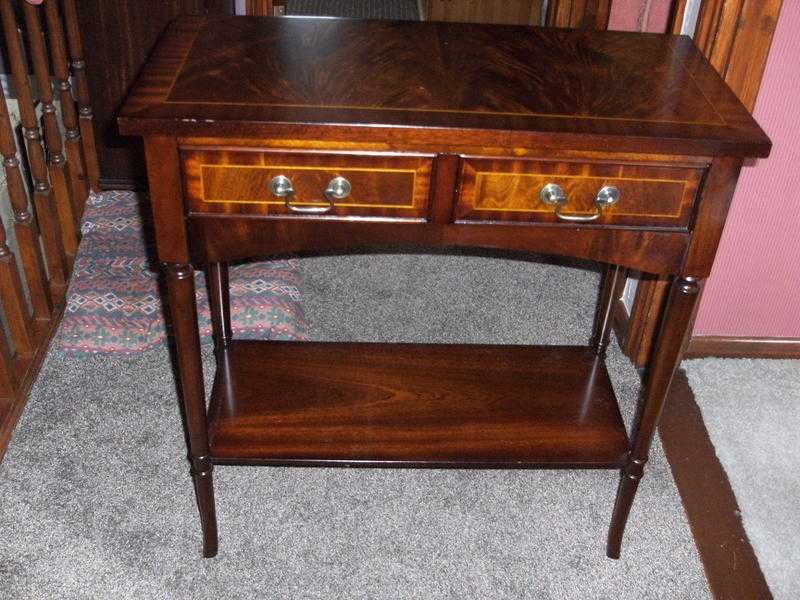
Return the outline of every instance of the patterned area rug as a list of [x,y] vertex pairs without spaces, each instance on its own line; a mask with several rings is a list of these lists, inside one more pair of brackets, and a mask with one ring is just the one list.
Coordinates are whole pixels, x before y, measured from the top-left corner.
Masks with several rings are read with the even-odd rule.
[[[67,304],[57,343],[62,349],[85,353],[132,353],[163,345],[167,335],[159,291],[159,273],[142,215],[150,212],[142,204],[144,199],[131,192],[108,192],[90,197],[82,225],[83,235],[67,297]],[[306,339],[307,327],[300,298],[297,260],[291,259],[233,266],[230,275],[232,327],[236,337],[258,339]],[[211,338],[211,325],[207,291],[202,272],[196,278],[199,324],[202,338]]]

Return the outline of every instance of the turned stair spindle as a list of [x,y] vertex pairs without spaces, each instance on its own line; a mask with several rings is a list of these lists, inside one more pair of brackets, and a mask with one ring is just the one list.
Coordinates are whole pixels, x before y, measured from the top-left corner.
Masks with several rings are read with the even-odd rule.
[[46,0],[44,4],[50,53],[59,95],[64,131],[66,156],[70,168],[73,209],[76,225],[80,227],[80,221],[88,194],[88,184],[86,178],[86,168],[75,101],[72,94],[64,28],[57,0]]
[[80,138],[83,149],[89,186],[92,191],[100,191],[100,171],[97,154],[92,110],[85,62],[83,56],[83,46],[75,0],[63,0],[63,10],[66,27],[67,40],[78,103],[81,138]]
[[69,165],[64,152],[53,93],[46,46],[39,13],[40,7],[24,2],[22,4],[27,31],[38,95],[42,108],[42,120],[47,151],[48,167],[65,251],[71,260],[76,253],[79,238],[73,210],[72,188],[69,182]]
[[[29,200],[20,169],[13,129],[8,112],[4,94],[0,106],[0,151],[3,157],[3,163],[9,196],[15,222],[14,231],[28,287],[34,318],[40,320],[46,320],[50,318],[52,307],[51,295],[47,283],[44,260],[39,242],[39,228],[29,205]],[[17,342],[19,348],[21,343]]]
[[41,231],[41,235],[46,257],[51,289],[55,297],[59,298],[63,296],[66,285],[68,268],[55,203],[54,192],[49,180],[41,134],[38,124],[21,34],[17,26],[16,17],[11,2],[4,1],[0,3],[0,15],[6,40],[7,53],[11,67],[13,84],[17,95],[21,120],[25,139],[30,171],[34,184],[33,199]]
[[8,326],[18,354],[27,357],[32,356],[36,345],[36,336],[31,317],[23,293],[23,288],[15,256],[8,245],[5,230],[5,224],[0,221],[0,300],[7,319]]

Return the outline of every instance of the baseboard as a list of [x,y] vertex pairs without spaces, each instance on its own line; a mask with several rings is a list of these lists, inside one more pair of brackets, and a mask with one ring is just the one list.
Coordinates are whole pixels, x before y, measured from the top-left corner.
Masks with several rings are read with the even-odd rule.
[[147,181],[143,178],[117,178],[101,177],[99,183],[102,191],[122,190],[139,191],[145,191],[147,188]]
[[773,358],[800,359],[800,338],[772,338],[721,336],[696,336],[691,339],[683,358],[725,357],[730,358]]

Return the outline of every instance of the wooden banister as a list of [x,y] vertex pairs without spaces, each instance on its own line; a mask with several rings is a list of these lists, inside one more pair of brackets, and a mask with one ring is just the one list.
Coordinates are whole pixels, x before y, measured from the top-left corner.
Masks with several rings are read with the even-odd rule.
[[0,12],[14,87],[16,91],[31,175],[34,183],[34,203],[41,228],[41,234],[46,256],[51,288],[56,295],[63,295],[67,279],[66,256],[62,240],[52,187],[49,180],[41,134],[37,119],[32,90],[28,78],[28,69],[21,35],[12,3],[7,0],[2,0],[0,4]]
[[[53,198],[59,221],[62,242],[66,255],[72,260],[77,252],[78,236],[73,211],[72,189],[68,183],[67,172],[68,164],[65,156],[54,101],[47,52],[39,14],[41,8],[23,1],[23,10],[39,100],[41,104],[43,128],[47,151],[47,162]],[[65,269],[69,273],[69,263]]]
[[8,112],[4,93],[0,105],[0,150],[2,154],[8,192],[15,221],[15,234],[23,267],[25,271],[34,318],[45,321],[50,318],[52,307],[51,295],[46,276],[43,256],[39,242],[39,229],[35,218],[30,208],[27,192],[22,178],[13,129]]
[[[0,329],[0,455],[1,459],[64,308],[67,282],[78,249],[81,216],[91,187],[96,190],[99,176],[88,87],[84,71],[80,34],[77,24],[74,0],[0,0],[0,18],[5,39],[6,57],[16,95],[26,150],[27,170],[31,177],[33,188],[29,193],[22,172],[15,133],[4,92],[0,100],[0,145],[13,223],[0,221],[0,301],[7,329]],[[30,81],[27,56],[31,59],[36,87],[36,96]],[[20,30],[17,15],[20,8],[24,18],[24,33]],[[78,105],[72,95],[71,80],[76,82]],[[51,67],[57,89],[52,88]],[[37,106],[41,112],[41,128]]]

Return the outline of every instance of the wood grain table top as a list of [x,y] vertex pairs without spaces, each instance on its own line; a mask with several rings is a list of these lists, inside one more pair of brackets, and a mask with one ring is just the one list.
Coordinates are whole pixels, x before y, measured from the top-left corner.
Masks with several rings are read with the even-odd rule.
[[457,23],[358,20],[325,18],[185,17],[174,22],[164,36],[121,112],[120,127],[124,133],[191,135],[195,132],[241,135],[243,122],[258,136],[277,125],[347,131],[352,140],[352,127],[380,135],[388,129],[445,131],[452,136],[468,134],[478,143],[495,138],[500,130],[529,146],[547,142],[563,144],[565,136],[586,151],[644,151],[653,140],[674,140],[685,154],[706,155],[767,156],[770,146],[768,138],[688,37]]

